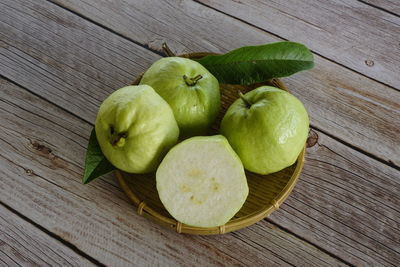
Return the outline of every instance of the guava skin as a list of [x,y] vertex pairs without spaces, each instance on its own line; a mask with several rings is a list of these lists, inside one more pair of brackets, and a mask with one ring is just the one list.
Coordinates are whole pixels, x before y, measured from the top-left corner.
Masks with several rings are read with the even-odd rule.
[[220,99],[219,83],[215,77],[206,69],[201,64],[189,59],[177,57],[166,57],[155,62],[144,74],[139,84],[146,84],[151,86],[162,97],[166,100],[171,107],[183,137],[188,137],[196,135],[201,135],[206,133],[216,118],[221,106]]
[[247,93],[241,98],[235,101],[228,109],[221,123],[220,131],[226,137],[233,148],[241,159],[245,168],[249,171],[263,175],[279,171],[293,164],[304,146],[308,135],[309,125],[309,120],[307,112],[300,100],[286,91],[274,87],[266,86],[262,86]]
[[177,141],[179,134],[179,129],[170,107],[150,86],[144,85],[138,86],[130,86],[124,87],[112,93],[108,98],[104,100],[99,109],[95,124],[95,130],[98,141],[102,151],[106,158],[117,168],[130,173],[146,173],[154,171],[166,153]]

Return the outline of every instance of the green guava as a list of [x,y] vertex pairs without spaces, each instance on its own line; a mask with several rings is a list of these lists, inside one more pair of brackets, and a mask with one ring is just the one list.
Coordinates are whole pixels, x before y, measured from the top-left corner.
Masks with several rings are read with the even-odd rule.
[[243,166],[239,158],[229,144],[225,137],[221,135],[214,136],[200,136],[187,139],[177,145],[170,150],[165,157],[158,168],[156,174],[157,189],[161,200],[163,204],[170,214],[177,220],[188,225],[200,227],[213,227],[223,225],[229,221],[240,209],[246,200],[249,191]]
[[304,146],[308,135],[309,125],[309,120],[307,112],[300,100],[291,94],[283,90],[274,87],[266,86],[262,86],[243,95],[230,106],[225,115],[221,123],[220,131],[227,139],[242,161],[245,168],[250,171],[260,174],[267,174],[279,171],[293,164]]
[[167,57],[156,61],[144,74],[139,84],[146,84],[152,86],[156,92],[164,98],[172,108],[182,136],[187,137],[197,135],[205,134],[215,119],[220,109],[220,97],[219,84],[216,78],[206,69],[201,64],[189,59],[177,57]]
[[98,112],[95,125],[96,136],[102,151],[106,158],[117,168],[130,173],[147,173],[155,170],[162,158],[166,153],[177,141],[179,134],[179,129],[170,107],[149,85],[141,85],[139,86],[130,86],[124,87],[112,93],[101,105]]

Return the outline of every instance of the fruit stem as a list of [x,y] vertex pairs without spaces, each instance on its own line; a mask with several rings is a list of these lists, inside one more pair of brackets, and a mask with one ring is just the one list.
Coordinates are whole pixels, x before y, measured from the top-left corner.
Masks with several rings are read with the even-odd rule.
[[183,78],[184,80],[188,86],[192,86],[196,84],[202,77],[202,75],[198,75],[193,78],[189,78],[185,75],[183,75]]
[[110,141],[110,142],[112,146],[116,146],[120,147],[124,145],[125,143],[125,138],[127,137],[127,133],[125,132],[117,134],[112,134]]
[[247,108],[251,107],[252,104],[245,96],[241,91],[238,91],[238,93],[240,97],[246,105]]
[[175,55],[170,49],[166,43],[167,42],[163,42],[162,44],[162,48],[165,54],[169,57],[174,57]]

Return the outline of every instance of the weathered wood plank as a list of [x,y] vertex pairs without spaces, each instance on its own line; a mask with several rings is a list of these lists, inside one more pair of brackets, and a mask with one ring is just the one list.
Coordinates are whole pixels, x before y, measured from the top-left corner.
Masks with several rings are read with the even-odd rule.
[[[124,214],[132,208],[120,191],[110,176],[86,187],[80,184],[81,163],[83,163],[85,135],[89,136],[90,126],[45,104],[15,87],[2,86],[3,98],[10,104],[1,108],[15,115],[1,117],[8,121],[6,137],[2,137],[2,155],[9,155],[9,160],[15,163],[11,168],[16,174],[11,171],[3,173],[3,177],[19,177],[18,181],[25,181],[16,187],[14,179],[2,186],[8,194],[2,196],[10,201],[19,211],[32,216],[43,216],[32,210],[28,199],[33,198],[33,204],[46,209],[45,216],[56,217],[52,212],[56,212],[62,222],[43,222],[45,226],[82,249],[102,258],[103,252],[92,251],[94,245],[109,249],[108,253],[117,253],[109,242],[116,246],[114,238],[127,245],[126,237],[139,242],[150,242],[155,239],[162,248],[170,238],[176,249],[181,250],[180,246],[187,246],[186,242],[205,241],[213,243],[229,255],[228,251],[239,253],[225,244],[238,243],[235,239],[222,240],[217,237],[189,237],[183,240],[176,238],[174,234],[132,214]],[[398,248],[400,224],[395,220],[400,216],[398,208],[400,201],[397,193],[399,189],[398,172],[361,154],[357,153],[320,133],[319,143],[307,154],[307,163],[301,180],[291,197],[279,212],[274,213],[270,218],[275,222],[331,252],[355,264],[376,264],[380,262],[392,263],[399,260]],[[290,255],[293,251],[280,251],[279,247],[300,247],[290,240],[283,245],[279,242],[283,232],[269,234],[274,228],[262,221],[259,225],[230,235],[240,239],[252,247],[256,247],[257,251],[246,251],[244,255],[249,254],[248,260],[253,259],[260,263],[267,260],[253,257],[262,246],[271,250],[282,258],[282,253]],[[161,255],[163,250],[155,245],[154,252],[145,252],[152,258]],[[60,207],[64,205],[72,209],[51,211],[52,206]],[[131,235],[131,231],[144,234],[134,239]],[[304,258],[308,258],[301,253],[302,248],[294,254]],[[57,195],[61,203],[54,203],[53,195]],[[109,229],[110,225],[117,225],[119,230]],[[56,189],[48,182],[51,177],[55,177],[49,182],[56,183]],[[9,143],[20,144],[7,149]],[[22,204],[12,198],[13,194],[17,199],[21,198]],[[87,239],[83,239],[76,233],[83,233]],[[161,242],[157,235],[167,236]],[[238,249],[244,251],[243,244],[238,244]],[[303,262],[298,257],[290,262]],[[91,232],[92,228],[101,232],[99,237],[97,231]],[[26,193],[23,188],[35,191]],[[96,224],[102,222],[106,225],[101,227]],[[24,155],[14,155],[13,150]],[[115,231],[119,232],[115,237],[111,236]],[[148,258],[140,259],[144,261],[151,260]],[[274,243],[277,247],[271,246],[270,242]],[[138,250],[148,251],[143,247]]]
[[0,42],[1,74],[15,80],[20,84],[27,86],[42,96],[61,106],[67,107],[76,114],[87,120],[93,121],[95,117],[95,111],[98,107],[99,101],[115,90],[115,86],[129,83],[136,75],[149,66],[150,62],[156,60],[159,56],[122,38],[118,38],[106,31],[102,30],[90,23],[45,1],[11,1],[7,0],[0,3]]
[[258,232],[257,228],[245,229],[234,234],[207,237],[180,235],[159,226],[136,214],[132,205],[119,188],[111,174],[86,186],[81,184],[81,177],[85,148],[91,125],[63,111],[49,103],[8,82],[0,81],[0,177],[0,200],[45,228],[69,242],[106,265],[175,265],[229,265],[236,264],[257,266],[264,265],[274,265],[301,264],[314,266],[343,265],[343,263],[305,242],[265,221],[257,226],[263,230]]
[[359,0],[362,2],[370,4],[372,6],[380,8],[386,11],[396,15],[400,16],[400,5],[398,1],[399,0]]
[[[156,262],[163,256],[167,262],[177,262],[186,263],[200,257],[202,263],[212,263],[218,253],[222,253],[223,261],[246,264],[265,263],[283,264],[282,259],[291,263],[307,262],[312,265],[325,264],[321,262],[314,262],[315,257],[332,264],[332,259],[314,249],[310,251],[307,245],[282,232],[264,221],[253,227],[221,237],[205,237],[179,236],[133,214],[132,207],[110,176],[85,186],[80,184],[80,180],[86,140],[84,136],[89,136],[90,125],[75,118],[7,83],[3,83],[0,91],[3,99],[0,108],[2,112],[4,134],[1,138],[1,175],[8,178],[1,181],[3,190],[0,199],[20,212],[41,223],[46,228],[62,237],[90,255],[106,263],[114,262],[125,263]],[[399,172],[350,149],[319,133],[319,144],[308,151],[307,162],[301,181],[282,209],[269,217],[272,221],[351,263],[362,264],[394,263],[400,259],[398,248],[400,226],[398,221],[400,200],[397,193],[400,189]],[[205,246],[208,251],[209,258],[203,255]],[[183,253],[176,256],[174,248]],[[135,250],[129,247],[133,241]]]
[[[115,89],[124,85],[160,56],[102,29],[50,3],[41,1],[30,2],[21,0],[13,1],[8,0],[1,3],[8,8],[0,8],[1,15],[0,68],[3,75],[32,90],[60,106],[66,107],[74,113],[88,121],[94,121],[96,109],[105,96]],[[400,157],[398,131],[400,127],[400,93],[394,90],[355,73],[317,56],[316,67],[312,70],[289,77],[285,81],[294,94],[302,100],[310,112],[311,121],[314,126],[386,161],[392,161],[395,165],[400,166]],[[96,8],[92,7],[89,0],[76,2],[63,1],[63,3],[88,16],[145,45],[159,49],[163,40],[167,40],[176,52],[198,51],[205,50],[220,52],[246,45],[265,43],[280,40],[275,37],[196,3],[185,1],[181,2],[135,1],[135,4],[118,1],[111,3],[107,1],[96,1]]]
[[310,0],[269,1],[251,0],[236,1],[198,0],[209,6],[287,39],[304,43],[314,51],[328,58],[375,79],[395,87],[400,90],[400,80],[397,74],[400,73],[399,54],[400,18],[355,0]]
[[[147,227],[152,224],[133,215],[127,215],[129,224],[123,231],[116,234],[111,243],[99,242],[98,240],[112,235],[110,232],[118,231],[110,226],[118,223],[117,219],[120,214],[125,214],[130,206],[128,203],[118,205],[119,201],[126,200],[119,190],[113,187],[113,181],[106,182],[105,180],[89,185],[89,189],[93,189],[93,193],[83,193],[79,180],[83,159],[85,137],[89,135],[89,128],[82,129],[84,127],[68,116],[62,120],[59,117],[61,115],[52,109],[46,106],[43,116],[49,116],[60,125],[66,125],[75,130],[67,133],[51,124],[47,129],[44,122],[43,129],[34,125],[25,132],[23,135],[18,135],[22,142],[17,142],[14,146],[17,146],[19,151],[26,157],[13,155],[18,164],[26,167],[27,174],[23,172],[26,169],[4,168],[4,171],[7,175],[3,175],[4,177],[12,176],[16,170],[20,172],[18,176],[21,181],[29,184],[21,184],[15,189],[15,182],[6,188],[14,188],[15,191],[11,191],[25,202],[28,201],[28,204],[18,205],[18,209],[32,216],[42,220],[45,215],[50,215],[51,218],[59,216],[58,211],[51,211],[55,213],[45,213],[49,209],[45,209],[47,202],[55,201],[52,194],[50,198],[48,191],[59,196],[63,196],[63,201],[56,203],[61,206],[64,200],[67,207],[62,222],[59,222],[61,228],[57,228],[57,224],[45,221],[46,228],[54,230],[68,240],[79,240],[80,246],[85,247],[87,245],[86,252],[91,251],[90,255],[102,256],[103,252],[99,252],[99,245],[101,249],[108,251],[108,255],[117,252],[109,247],[116,246],[116,239],[118,244],[130,245],[132,241],[127,240],[140,232],[142,235],[135,239],[135,251],[148,251],[143,248],[144,245],[137,240],[156,240],[156,249],[158,249],[158,254],[169,253],[162,249],[165,248],[164,243],[158,244],[160,242],[160,235],[164,234],[164,230],[153,230],[158,228],[150,228],[152,232],[148,235],[147,230],[143,230],[141,223]],[[316,189],[307,183],[303,183],[302,186],[298,186],[290,201],[295,201],[291,206],[284,206],[280,212],[273,214],[282,216],[281,219],[275,219],[274,222],[294,232],[303,238],[311,240],[313,242],[324,247],[327,250],[353,263],[359,263],[359,264],[378,264],[382,262],[389,264],[398,261],[398,253],[383,246],[382,253],[377,250],[382,248],[382,243],[392,246],[394,240],[398,240],[398,232],[394,232],[391,240],[386,233],[397,227],[396,221],[389,219],[398,217],[397,211],[392,208],[386,208],[398,205],[398,197],[393,192],[398,191],[398,185],[393,182],[399,174],[394,170],[354,151],[327,137],[326,141],[332,145],[326,147],[332,149],[338,147],[339,150],[333,150],[338,154],[327,152],[334,159],[333,162],[339,162],[337,166],[333,167],[328,164],[327,166],[316,165],[318,167],[315,171],[313,168],[312,173],[323,178],[323,184],[317,184],[318,186],[327,187],[333,180],[335,183],[332,190],[348,185],[347,182],[343,184],[343,180],[353,181],[355,178],[358,184],[354,185],[352,189],[359,198],[358,201],[352,204],[356,207],[349,210],[349,213],[357,212],[355,218],[362,222],[365,216],[365,221],[368,221],[371,228],[368,228],[365,235],[358,233],[364,231],[364,226],[356,224],[356,227],[349,228],[348,225],[351,225],[352,221],[336,221],[328,217],[341,212],[340,206],[331,204],[332,199],[329,197],[322,199],[317,198],[318,201],[314,201],[314,197],[308,193]],[[64,57],[70,54],[78,53],[82,57],[88,58],[84,61],[97,60],[104,63],[98,53],[94,58],[95,49],[91,55],[87,50],[85,54],[83,48],[78,45],[80,42],[85,42],[83,33],[79,40],[78,30],[84,28],[84,31],[96,36],[104,36],[104,42],[112,43],[114,48],[120,45],[120,39],[66,12],[63,12],[51,5],[45,5],[40,1],[35,1],[36,10],[46,12],[44,17],[41,16],[36,11],[30,11],[29,3],[23,6],[25,12],[32,12],[35,15],[34,18],[27,15],[24,17],[30,20],[19,26],[20,31],[1,31],[3,40],[3,36],[12,34],[17,43],[17,48],[10,48],[10,45],[1,51],[5,56],[1,58],[5,60],[0,62],[3,63],[2,70],[7,73],[7,77],[15,78],[18,82],[23,81],[23,84],[39,94],[43,90],[40,86],[45,86],[48,91],[53,93],[45,96],[50,99],[59,97],[53,88],[58,84],[53,81],[53,79],[59,79],[61,82],[74,81],[73,77],[68,76],[71,73],[79,75],[79,69],[74,71],[74,67],[65,68],[63,57],[57,56],[57,48],[61,44],[45,45],[58,37],[52,36],[51,40],[43,40],[40,33],[43,33],[43,36],[48,36],[41,28],[57,33],[63,32],[64,40],[60,38],[61,43],[67,43],[68,40],[74,40],[78,44],[68,43],[71,46],[65,45]],[[389,125],[380,122],[381,118],[376,118],[387,106],[386,101],[391,99],[392,103],[388,105],[392,108],[393,117],[398,110],[396,100],[398,96],[395,94],[387,96],[381,90],[374,90],[371,84],[379,89],[384,89],[385,87],[379,87],[380,85],[354,75],[346,70],[335,69],[337,66],[321,59],[322,64],[317,62],[319,65],[324,65],[325,71],[334,70],[327,73],[321,72],[324,76],[317,75],[313,70],[314,76],[308,76],[307,81],[310,81],[310,89],[303,84],[303,91],[296,91],[301,96],[302,92],[307,105],[312,105],[318,114],[323,115],[327,107],[332,108],[331,111],[329,109],[326,112],[331,112],[328,117],[338,119],[333,115],[336,112],[340,113],[339,119],[344,121],[347,128],[341,128],[346,131],[352,131],[352,123],[355,123],[352,114],[350,116],[340,110],[343,108],[348,112],[352,110],[352,105],[371,115],[362,118],[369,122],[375,127],[378,125],[383,128],[376,128],[377,134]],[[93,109],[102,100],[94,98],[94,104],[84,109],[88,96],[76,97],[75,93],[66,93],[54,103],[69,109],[83,118],[91,119],[88,114],[95,114],[96,109]],[[261,39],[269,37],[260,32],[260,39],[255,34],[257,31],[227,18],[220,21],[220,26],[229,32],[221,37],[229,37],[230,34],[241,32],[241,34],[252,38],[252,42],[261,42]],[[184,9],[189,15],[193,12],[202,15],[195,17],[198,21],[197,24],[192,23],[192,25],[207,25],[206,21],[213,20],[217,22],[220,17],[219,14],[195,4],[191,4],[191,8]],[[349,171],[342,171],[339,176],[335,178],[335,175],[339,175],[330,171],[352,168],[353,165],[341,161],[341,155],[343,149],[346,149],[342,154],[351,159],[351,162],[365,163],[360,171],[361,177],[349,174]],[[230,252],[230,246],[238,241],[236,239],[230,239],[232,235],[228,235],[228,239],[220,239],[221,237],[214,237],[215,239],[194,239],[196,242],[204,241],[203,248],[210,244],[206,242],[220,242],[212,246],[220,246],[222,250]],[[362,88],[365,86],[369,90],[368,93],[362,90],[351,93],[352,90],[342,89],[339,94],[334,92],[337,90],[336,81],[347,77],[350,80],[350,84],[354,84],[354,88]],[[233,252],[238,259],[245,258],[253,259],[253,262],[261,263],[268,260],[262,256],[257,256],[245,250],[241,253],[239,249],[241,245],[236,244],[238,250]],[[36,38],[28,39],[34,43],[30,47],[38,46],[37,50],[30,50],[27,44],[24,44],[24,35],[21,35],[30,25],[35,25],[35,32],[32,33]],[[320,98],[312,98],[316,92],[311,86],[316,86],[313,77],[318,77],[322,85],[322,76],[333,84],[329,83],[327,88],[320,86],[323,93]],[[106,80],[117,88],[120,81],[113,81],[111,75],[105,75],[108,71],[115,71],[117,68],[107,64],[107,70],[101,69],[94,72],[102,78],[106,77]],[[94,202],[84,203],[89,205],[76,215],[71,227],[71,219],[68,224],[68,219],[77,213],[74,207],[79,206],[82,197],[92,198]],[[107,221],[107,218],[94,216],[90,217],[92,210],[112,210],[113,217]],[[268,247],[270,245],[267,239],[262,236],[258,240],[254,236],[245,240],[256,240],[264,243],[253,243],[247,246]],[[46,63],[46,60],[36,60],[35,57],[42,58],[45,50],[47,54],[53,53],[56,60],[50,62],[53,64]],[[367,209],[382,213],[373,213],[380,215],[381,221],[371,220],[366,212]],[[172,238],[172,244],[188,245],[185,243],[193,241],[190,236],[189,239]],[[378,183],[371,188],[371,184],[376,177],[371,177],[369,173],[374,173],[380,177],[380,172],[386,172],[382,179],[378,179]],[[348,198],[351,199],[352,194],[340,192],[336,195],[331,192],[330,194],[339,199]],[[133,263],[132,257],[125,260],[125,255],[131,253],[133,248],[131,250],[124,250],[120,257],[124,257],[120,262]],[[138,256],[136,263],[148,260],[152,261],[156,252],[150,253],[150,258],[144,258],[133,253],[132,255]],[[81,104],[82,112],[78,113],[73,108],[69,108],[69,102]],[[282,259],[277,256],[273,257],[274,253],[265,252],[266,255],[271,255],[271,262],[282,264]],[[364,109],[360,102],[368,104],[370,101],[371,95],[376,98],[379,104],[377,104],[373,100],[369,109]],[[95,89],[103,90],[100,93],[105,95],[113,86],[106,86],[106,83],[98,83],[104,87]],[[14,13],[22,15],[13,9],[13,12],[7,13],[8,16],[11,16],[10,24],[18,22],[18,17],[13,17]],[[70,32],[65,30],[69,20],[78,25]],[[100,237],[92,233],[88,234],[87,229],[91,229],[88,225],[99,229]],[[45,16],[61,20],[63,24],[46,22]],[[130,52],[138,47],[125,41],[121,41],[129,47],[125,50]],[[66,142],[65,139],[53,131],[60,131],[73,140]],[[98,42],[86,41],[85,50],[97,44]],[[15,49],[12,52],[20,52],[23,57],[13,56],[13,53],[6,54],[10,49]],[[295,85],[296,80],[304,75],[296,75],[296,79],[287,79],[287,82]],[[387,198],[380,199],[377,196],[381,195],[379,188],[381,187],[385,188],[383,197],[388,196]],[[15,64],[16,59],[25,64],[30,64],[24,73],[24,65]],[[34,136],[32,143],[22,137],[29,133],[28,136]],[[63,189],[49,187],[48,183],[55,182],[57,186],[61,186]],[[26,176],[31,173],[31,169],[36,173],[33,180],[30,176],[28,180]],[[362,123],[367,131],[357,136],[362,137],[364,134],[368,136],[370,130]],[[80,228],[75,225],[82,220],[86,228]],[[85,235],[90,235],[90,241],[86,241],[81,236],[83,232]],[[35,188],[37,196],[30,191],[26,192],[26,188]],[[83,91],[91,96],[100,92],[93,90],[91,92]],[[344,243],[341,239],[331,235],[336,233],[336,235],[347,238]],[[45,75],[40,72],[42,69],[35,67],[37,64],[46,70]],[[333,129],[339,131],[342,126],[333,124]],[[14,129],[11,130],[12,133],[18,133],[19,129],[14,124]],[[32,200],[29,202],[30,197],[40,204],[38,209],[37,204],[32,204]],[[32,110],[31,103],[27,102],[26,110]],[[15,150],[4,144],[1,149]],[[229,48],[236,43],[231,44],[224,42],[223,45]],[[92,89],[89,82],[84,84],[88,90]],[[355,94],[357,97],[348,99],[348,94]],[[396,132],[390,128],[388,129],[395,138]],[[190,19],[189,16],[180,18],[185,22]],[[62,192],[69,190],[68,197],[65,197]],[[190,38],[196,38],[196,31],[190,35]],[[76,192],[80,193],[72,198],[69,196]],[[13,39],[8,37],[8,41],[14,45]],[[112,59],[113,52],[106,50]],[[47,178],[47,182],[43,178],[36,178],[40,175]],[[89,81],[96,79],[95,76],[87,76],[91,78]],[[339,74],[337,79],[331,76],[334,74]],[[41,200],[41,194],[48,197]],[[314,158],[318,159],[321,155],[316,154]],[[228,41],[233,42],[233,37],[228,38]],[[21,72],[18,72],[12,68],[21,67],[20,69],[16,69]],[[192,248],[185,246],[187,249],[183,253],[188,251]],[[58,71],[56,74],[51,74],[48,78],[49,73]],[[312,113],[314,122],[317,116]],[[51,154],[46,147],[53,149]],[[202,251],[193,249],[201,255]],[[44,166],[43,169],[37,167],[41,164]],[[197,254],[190,257],[193,261]],[[361,181],[366,180],[367,184],[362,184]],[[102,227],[103,220],[107,228]],[[128,233],[128,239],[122,237]],[[15,121],[15,124],[20,125],[20,121]],[[348,206],[343,207],[343,210],[348,210]],[[382,232],[382,237],[375,237]],[[77,64],[72,60],[69,64]],[[32,79],[37,82],[28,83]],[[67,167],[59,167],[67,163]],[[22,101],[17,102],[17,105],[21,105]],[[161,24],[155,24],[163,29]],[[237,28],[237,31],[228,30]],[[37,144],[46,144],[44,147]],[[7,195],[2,196],[10,198],[11,196]],[[236,260],[227,261],[227,264]],[[53,140],[55,137],[61,141]],[[380,142],[375,141],[375,143],[381,145]],[[282,250],[274,247],[276,251]],[[78,82],[74,85],[81,86]],[[17,6],[18,1],[13,2]],[[2,19],[6,17],[2,15],[0,18]],[[87,69],[81,73],[87,73]],[[35,71],[29,75],[29,71]],[[47,86],[44,81],[50,83]],[[295,92],[295,86],[291,86]],[[251,228],[242,231],[250,231]],[[123,62],[123,59],[116,59]],[[60,88],[65,89],[61,84]],[[84,140],[77,143],[77,140]],[[43,45],[45,49],[39,47]],[[37,121],[36,116],[33,121]],[[302,190],[296,194],[297,190]],[[371,228],[379,232],[374,232]],[[172,236],[164,237],[168,239]],[[44,20],[41,24],[40,19]],[[183,35],[180,36],[183,41]],[[145,61],[146,55],[143,55]],[[77,61],[79,57],[74,58]],[[396,122],[396,116],[393,119]],[[51,177],[57,177],[51,180]],[[20,191],[23,193],[16,194]],[[3,23],[1,26],[5,28]],[[318,229],[314,232],[314,228]],[[75,177],[75,180],[70,177]],[[383,113],[387,114],[389,111]]]
[[0,265],[3,266],[96,266],[89,261],[64,245],[61,242],[50,237],[31,224],[22,219],[10,211],[0,204]]
[[282,207],[282,212],[274,212],[269,219],[305,239],[358,266],[367,265],[397,265],[400,260],[400,223],[398,219],[400,215],[400,198],[398,194],[400,187],[400,172],[355,151],[318,132],[319,139],[315,145],[307,150],[306,162],[301,179],[290,197]]

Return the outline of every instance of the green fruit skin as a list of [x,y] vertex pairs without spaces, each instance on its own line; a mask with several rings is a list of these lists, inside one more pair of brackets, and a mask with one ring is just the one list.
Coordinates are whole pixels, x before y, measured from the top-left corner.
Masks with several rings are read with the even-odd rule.
[[[154,171],[166,153],[177,141],[179,134],[179,129],[170,107],[150,86],[144,85],[138,86],[128,86],[120,89],[112,93],[101,105],[98,112],[95,125],[95,129],[97,138],[102,151],[106,158],[117,168],[130,173],[146,173]],[[118,144],[112,145],[111,142],[120,133],[126,133],[126,138],[122,138]],[[112,126],[115,134],[112,134]]]
[[[144,74],[141,80],[140,84],[147,84],[154,88],[154,90],[166,100],[171,107],[181,132],[181,136],[187,137],[205,134],[213,123],[220,109],[220,97],[219,84],[216,78],[206,69],[201,64],[189,59],[177,57],[167,57],[156,61]],[[190,79],[200,75],[203,77],[195,84],[191,86],[187,85],[183,77],[185,75]]]
[[277,88],[268,86],[262,86],[247,93],[243,96],[252,104],[249,109],[245,102],[241,99],[236,100],[228,109],[221,123],[220,131],[226,137],[233,148],[238,154],[247,170],[263,175],[279,171],[293,164],[304,146],[308,135],[309,125],[308,113],[299,99],[287,92]]

